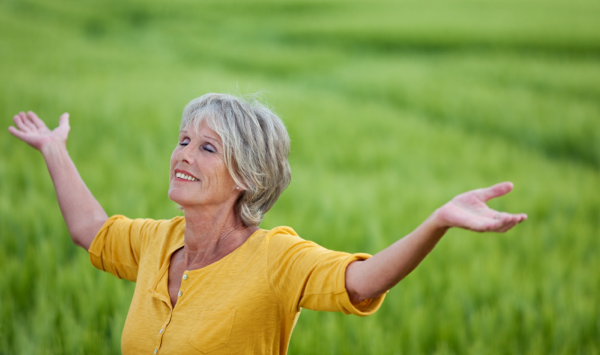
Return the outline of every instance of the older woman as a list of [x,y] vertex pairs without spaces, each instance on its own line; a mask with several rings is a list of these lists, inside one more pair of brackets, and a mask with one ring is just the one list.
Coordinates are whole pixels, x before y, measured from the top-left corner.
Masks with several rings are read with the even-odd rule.
[[68,114],[61,115],[58,128],[51,131],[32,111],[14,116],[15,127],[8,128],[10,132],[42,153],[54,184],[60,207],[73,241],[88,251],[93,266],[137,283],[122,337],[123,354],[198,354],[247,354],[286,353],[290,337],[301,308],[349,313],[365,316],[378,310],[386,292],[414,269],[451,226],[478,231],[504,232],[527,218],[524,214],[515,215],[493,211],[486,206],[486,200],[506,194],[513,188],[510,182],[461,194],[437,210],[413,232],[374,256],[330,251],[301,238],[288,226],[265,231],[258,227],[265,213],[271,208],[290,181],[291,176],[288,161],[289,139],[283,123],[276,115],[256,101],[220,94],[207,94],[190,102],[185,108],[177,145],[171,157],[169,197],[183,208],[184,216],[168,220],[130,219],[119,215],[109,218],[84,184],[66,150],[66,142],[69,130]]

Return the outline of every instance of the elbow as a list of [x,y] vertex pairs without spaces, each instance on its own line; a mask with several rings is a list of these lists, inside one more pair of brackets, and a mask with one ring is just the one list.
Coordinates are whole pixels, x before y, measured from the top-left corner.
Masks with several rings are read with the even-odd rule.
[[346,271],[346,277],[345,284],[347,293],[352,304],[355,305],[359,304],[369,299],[377,298],[386,292],[388,289],[381,290],[376,287],[378,283],[374,280],[370,279],[364,275],[361,265],[364,261],[354,261],[347,266]]
[[[89,249],[89,245],[88,245],[78,238],[78,237],[71,235],[71,238],[73,242],[75,245],[84,249],[87,251]],[[91,243],[90,244],[91,246]]]
[[377,298],[387,292],[387,290],[379,292],[375,292],[367,290],[363,291],[364,292],[357,291],[353,291],[347,290],[348,295],[351,303],[356,306],[357,305],[361,304],[368,300]]
[[384,294],[388,290],[380,291],[369,290],[365,290],[362,292],[353,292],[352,295],[349,291],[348,293],[350,298],[351,303],[355,305],[363,302],[370,299],[374,299]]
[[369,264],[370,259],[362,261],[354,261],[347,266],[346,273],[346,290],[352,304],[356,305],[370,299],[374,299],[379,297],[386,293],[392,287],[399,282],[401,278],[392,281],[387,273],[374,271],[371,264]]
[[80,230],[77,229],[70,231],[70,235],[71,239],[76,246],[84,248],[87,251],[91,245],[92,242],[95,237],[95,233],[93,236],[91,233],[84,231],[86,230]]

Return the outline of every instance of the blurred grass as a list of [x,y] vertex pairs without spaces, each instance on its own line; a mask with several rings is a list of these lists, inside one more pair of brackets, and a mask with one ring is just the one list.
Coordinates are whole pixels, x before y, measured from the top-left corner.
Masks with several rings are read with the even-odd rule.
[[[453,230],[416,271],[391,291],[380,311],[367,319],[304,310],[290,343],[290,354],[516,354],[600,354],[600,261],[600,21],[600,4],[592,1],[448,1],[444,2],[238,1],[33,1],[1,0],[0,11],[0,121],[5,128],[19,110],[34,110],[52,126],[63,111],[71,112],[70,152],[87,184],[109,214],[121,213],[133,217],[170,218],[179,213],[166,196],[169,156],[174,145],[182,108],[189,100],[208,92],[265,90],[266,99],[284,119],[292,139],[293,182],[263,223],[264,228],[289,224],[303,236],[335,250],[375,253],[412,230],[436,208],[460,192],[506,180],[515,182],[515,192],[491,204],[495,208],[529,213],[529,221],[505,235],[483,235]],[[40,155],[6,133],[0,135],[0,301],[0,354],[119,354],[121,333],[134,285],[92,269],[86,253],[71,244]]]

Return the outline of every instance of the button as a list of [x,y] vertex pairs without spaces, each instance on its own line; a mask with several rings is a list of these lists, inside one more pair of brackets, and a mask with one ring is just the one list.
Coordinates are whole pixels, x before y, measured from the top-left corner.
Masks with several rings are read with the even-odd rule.
[[189,277],[186,275],[184,275],[183,278],[185,280]]
[[180,297],[182,296],[182,292],[180,290],[178,293],[179,298]]
[[164,329],[161,329],[159,332],[159,334],[163,332]]

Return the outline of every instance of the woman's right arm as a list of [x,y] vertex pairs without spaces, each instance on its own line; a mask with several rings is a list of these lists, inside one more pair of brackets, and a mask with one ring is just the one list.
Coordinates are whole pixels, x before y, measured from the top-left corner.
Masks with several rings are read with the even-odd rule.
[[59,121],[59,126],[53,130],[48,129],[42,120],[33,112],[29,111],[26,115],[23,111],[13,117],[16,127],[9,127],[9,132],[42,153],[55,188],[59,205],[72,239],[75,244],[88,250],[97,233],[109,217],[91,193],[81,178],[66,149],[66,143],[69,131],[69,116],[67,112],[61,115]]

